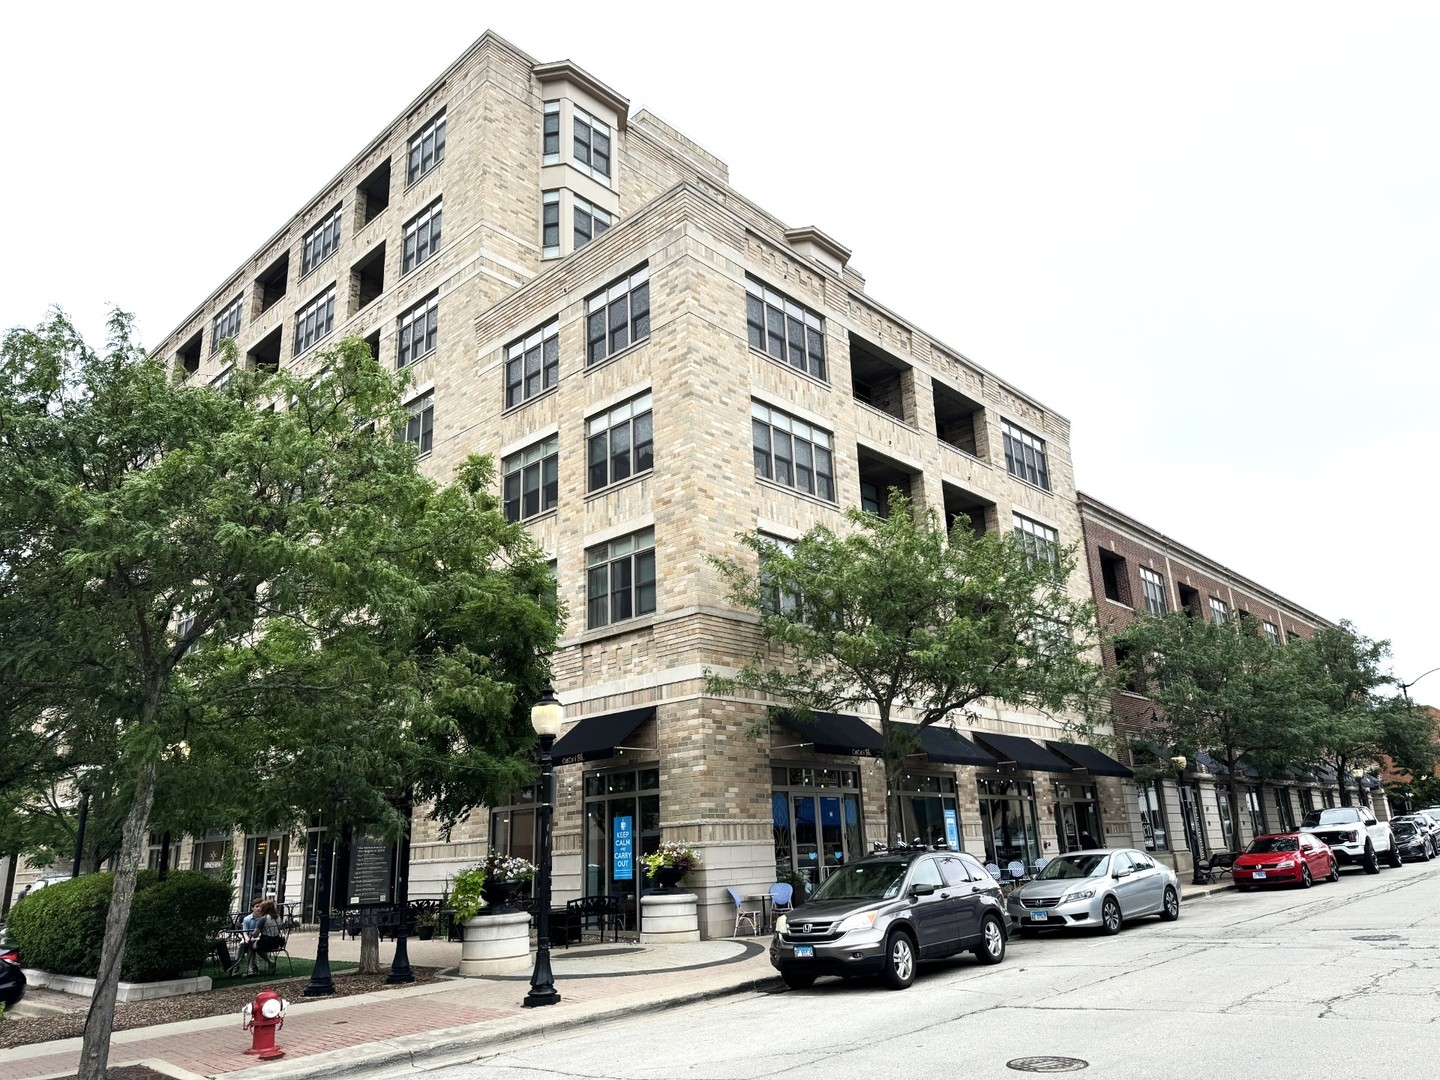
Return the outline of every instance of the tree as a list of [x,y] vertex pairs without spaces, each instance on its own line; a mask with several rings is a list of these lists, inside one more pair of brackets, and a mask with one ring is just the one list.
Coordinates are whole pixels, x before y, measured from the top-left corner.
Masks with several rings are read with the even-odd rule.
[[[0,345],[0,678],[7,687],[5,727],[31,729],[67,748],[115,746],[115,773],[126,810],[97,987],[87,1021],[79,1075],[84,1080],[103,1078],[128,916],[159,784],[199,777],[193,793],[224,772],[231,790],[290,780],[312,795],[287,769],[314,755],[320,776],[326,749],[344,795],[377,814],[380,797],[366,785],[389,774],[377,764],[404,733],[440,727],[452,695],[492,721],[499,701],[513,719],[538,675],[534,664],[515,674],[510,653],[495,658],[481,651],[492,638],[458,643],[432,664],[406,653],[406,636],[396,631],[386,649],[346,648],[352,634],[387,639],[387,620],[414,627],[413,613],[439,601],[451,570],[471,576],[478,593],[533,588],[544,562],[479,490],[490,474],[478,461],[465,466],[455,495],[418,474],[414,449],[394,437],[404,420],[401,380],[381,368],[358,338],[318,356],[315,374],[255,372],[238,365],[221,389],[178,381],[130,342],[130,319],[117,312],[103,353],[89,349],[62,313],[54,313],[35,330],[11,330]],[[279,705],[288,695],[314,700],[350,688],[349,701],[385,702],[385,709],[350,716],[342,729],[326,730]],[[463,540],[436,532],[441,523],[453,532],[491,535],[470,550],[493,554],[496,567],[447,566],[434,557],[425,576],[414,570],[430,556],[421,544],[451,538],[444,554],[465,551]],[[525,642],[543,648],[546,634],[538,631]],[[520,741],[513,731],[498,758]]]
[[1240,822],[1240,793],[1235,781],[1242,757],[1266,762],[1296,760],[1304,741],[1303,730],[1307,708],[1296,650],[1268,642],[1252,619],[1240,618],[1218,623],[1179,612],[1141,619],[1124,628],[1115,638],[1129,657],[1139,679],[1157,708],[1158,731],[1161,740],[1192,756],[1201,749],[1215,755],[1228,769],[1230,821]]
[[852,508],[845,516],[854,530],[841,537],[818,525],[789,547],[756,532],[740,538],[760,561],[716,560],[734,603],[760,613],[765,650],[731,677],[707,672],[707,691],[726,696],[743,687],[814,711],[872,707],[879,715],[887,784],[887,836],[900,823],[899,782],[905,757],[916,749],[913,734],[896,726],[896,710],[907,707],[920,727],[974,720],[973,706],[984,700],[1056,714],[1070,709],[1083,718],[1065,723],[1083,727],[1105,697],[1105,679],[1092,657],[1098,639],[1093,604],[1074,598],[1065,587],[1075,566],[1073,550],[1027,550],[1014,535],[975,534],[961,515],[947,536],[932,514],[919,514],[901,493],[892,489],[887,519]]

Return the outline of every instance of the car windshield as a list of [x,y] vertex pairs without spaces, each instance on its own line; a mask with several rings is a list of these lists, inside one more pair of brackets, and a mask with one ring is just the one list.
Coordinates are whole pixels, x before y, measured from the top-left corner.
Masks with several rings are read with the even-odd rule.
[[1325,825],[1354,823],[1360,820],[1359,811],[1352,807],[1341,807],[1307,812],[1304,817],[1302,825],[1311,828]]
[[1037,880],[1082,879],[1099,876],[1105,872],[1109,859],[1109,855],[1093,854],[1061,855],[1049,861],[1036,877]]
[[1297,838],[1292,836],[1264,836],[1255,838],[1246,850],[1249,853],[1256,854],[1278,852],[1292,852],[1298,850],[1299,844]]
[[1408,837],[1417,833],[1418,827],[1414,822],[1401,820],[1392,822],[1393,831],[1399,836],[1404,837]]
[[856,899],[874,900],[898,897],[908,865],[907,861],[898,859],[863,863],[847,866],[831,874],[809,898],[810,902]]

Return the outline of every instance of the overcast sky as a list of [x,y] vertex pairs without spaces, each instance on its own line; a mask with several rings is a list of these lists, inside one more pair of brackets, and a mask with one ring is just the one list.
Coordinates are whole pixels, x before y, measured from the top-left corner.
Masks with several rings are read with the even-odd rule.
[[[1440,529],[1436,297],[1440,246],[1440,4],[1065,4],[731,4],[701,24],[680,4],[271,3],[142,3],[7,5],[0,19],[5,259],[0,260],[0,326],[33,325],[51,304],[65,308],[98,343],[110,304],[135,312],[144,342],[158,342],[488,27],[543,62],[569,58],[727,161],[735,187],[791,225],[816,225],[849,247],[873,297],[1070,419],[1078,487],[1320,614],[1393,642],[1395,674],[1410,681],[1440,663],[1434,568]],[[1440,672],[1413,693],[1440,702]]]

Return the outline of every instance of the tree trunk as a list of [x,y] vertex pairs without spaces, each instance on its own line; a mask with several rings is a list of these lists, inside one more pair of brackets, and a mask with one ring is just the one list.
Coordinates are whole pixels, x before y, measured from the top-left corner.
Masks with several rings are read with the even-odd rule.
[[372,923],[362,925],[360,940],[359,972],[363,974],[378,974],[381,970],[379,948],[379,928]]
[[115,874],[111,903],[107,914],[100,966],[85,1026],[77,1080],[105,1080],[126,933],[134,896],[137,874],[146,846],[148,820],[154,797],[157,767],[155,760],[146,760],[139,769],[133,801],[124,823],[121,849]]

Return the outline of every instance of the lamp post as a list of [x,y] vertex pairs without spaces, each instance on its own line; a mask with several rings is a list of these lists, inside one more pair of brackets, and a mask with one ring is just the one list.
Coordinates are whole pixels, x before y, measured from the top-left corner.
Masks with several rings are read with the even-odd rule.
[[539,802],[540,848],[536,879],[536,910],[537,950],[530,991],[522,1002],[526,1008],[555,1004],[560,1001],[560,993],[555,989],[550,957],[549,922],[551,895],[552,853],[552,765],[551,750],[564,720],[564,711],[551,686],[547,684],[541,696],[531,708],[531,721],[540,743],[539,759],[540,771]]
[[1368,806],[1364,791],[1362,780],[1365,773],[1364,769],[1359,767],[1354,767],[1350,771],[1355,783],[1357,803],[1362,806]]
[[1200,854],[1196,836],[1193,810],[1187,811],[1184,795],[1184,774],[1188,761],[1184,755],[1177,755],[1169,759],[1176,772],[1177,794],[1180,800],[1180,807],[1186,831],[1187,844],[1192,855],[1192,885],[1210,885],[1209,875],[1200,869]]
[[1440,670],[1440,666],[1429,670],[1409,681],[1402,681],[1396,682],[1408,704],[1410,700],[1408,693],[1408,689],[1417,683],[1428,675]]
[[77,826],[71,878],[80,876],[84,850],[85,836],[90,805],[89,778],[94,766],[82,765],[77,767],[75,785],[81,796]]

